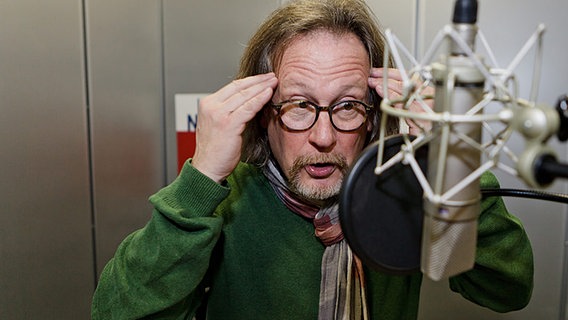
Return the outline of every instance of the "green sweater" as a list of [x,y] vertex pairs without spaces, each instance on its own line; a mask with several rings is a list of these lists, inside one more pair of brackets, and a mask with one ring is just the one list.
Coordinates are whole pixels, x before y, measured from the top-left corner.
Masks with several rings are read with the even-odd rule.
[[[317,319],[319,295],[321,258],[325,248],[315,236],[312,223],[289,210],[279,201],[265,177],[253,166],[241,163],[223,186],[213,182],[193,168],[188,161],[176,181],[149,198],[155,208],[151,219],[145,227],[133,233],[124,240],[103,271],[93,299],[92,319],[192,319],[207,294],[207,319]],[[474,302],[500,312],[520,309],[528,303],[532,291],[533,269],[532,253],[529,241],[520,222],[508,213],[501,199],[493,197],[482,201],[475,269],[449,279],[451,289]],[[422,274],[392,276],[366,269],[368,302],[372,319],[417,319]],[[485,174],[481,180],[482,187],[497,187],[497,181],[493,175]]]

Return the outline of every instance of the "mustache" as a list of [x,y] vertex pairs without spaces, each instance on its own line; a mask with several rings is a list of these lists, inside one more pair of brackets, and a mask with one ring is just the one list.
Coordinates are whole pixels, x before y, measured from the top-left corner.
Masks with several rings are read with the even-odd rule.
[[326,154],[303,155],[295,159],[289,173],[289,176],[292,177],[296,176],[299,171],[304,167],[308,165],[321,164],[333,165],[337,167],[344,175],[347,173],[348,167],[347,161],[346,157],[340,154],[332,153]]

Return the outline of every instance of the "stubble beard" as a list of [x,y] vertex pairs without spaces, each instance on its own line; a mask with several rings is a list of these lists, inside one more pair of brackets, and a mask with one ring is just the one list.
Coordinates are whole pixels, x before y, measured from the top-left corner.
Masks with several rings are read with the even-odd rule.
[[[347,160],[343,155],[335,154],[320,154],[316,155],[308,155],[297,157],[288,173],[289,181],[291,191],[308,200],[323,201],[333,198],[339,195],[342,183],[348,169]],[[322,186],[310,183],[311,179],[307,181],[302,181],[301,176],[301,172],[307,164],[314,164],[317,163],[333,164],[340,173],[340,177],[336,182],[331,185]]]

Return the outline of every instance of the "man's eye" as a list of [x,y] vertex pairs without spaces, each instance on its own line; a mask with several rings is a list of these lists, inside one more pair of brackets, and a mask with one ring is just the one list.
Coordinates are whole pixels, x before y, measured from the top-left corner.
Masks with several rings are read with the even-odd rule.
[[296,104],[301,108],[309,108],[310,106],[310,104],[306,101],[301,101]]
[[355,104],[352,102],[345,102],[341,104],[338,106],[346,110],[350,110],[355,107]]

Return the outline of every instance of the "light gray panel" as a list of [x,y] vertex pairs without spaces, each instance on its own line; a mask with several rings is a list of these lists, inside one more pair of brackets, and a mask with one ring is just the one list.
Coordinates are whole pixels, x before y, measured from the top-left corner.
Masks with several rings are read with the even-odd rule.
[[90,80],[90,98],[92,126],[92,152],[96,224],[97,263],[99,272],[114,253],[118,245],[128,234],[141,227],[149,220],[152,209],[146,199],[164,185],[164,163],[163,132],[161,30],[161,2],[154,0],[132,0],[126,1],[94,0],[88,1],[87,12],[88,49]]
[[1,211],[0,216],[0,319],[88,319],[90,311],[90,301],[94,285],[87,137],[84,86],[81,5],[77,0],[46,1],[36,0],[10,0],[0,2],[0,179]]
[[414,0],[393,1],[391,0],[367,0],[367,2],[375,14],[378,18],[380,23],[384,29],[390,29],[393,34],[412,52],[414,52],[416,48],[415,44],[417,16],[417,5]]
[[[565,205],[549,202],[534,200],[507,198],[505,200],[510,211],[521,219],[531,240],[535,257],[535,285],[532,300],[526,308],[520,311],[501,315],[476,306],[466,301],[458,295],[449,292],[446,282],[436,283],[425,281],[423,288],[420,318],[425,319],[558,319],[564,304],[561,300],[562,286],[563,274],[567,272],[563,261],[565,253],[566,215]],[[568,9],[568,2],[564,1],[545,0],[536,2],[527,0],[479,1],[479,25],[486,37],[501,67],[507,66],[534,31],[539,23],[544,22],[548,28],[544,42],[544,63],[538,100],[551,106],[555,104],[559,94],[566,93],[568,80],[568,62],[565,54],[568,49],[565,33],[568,28],[568,22],[564,17]],[[424,2],[421,16],[424,21],[424,50],[429,46],[434,36],[442,26],[450,22],[453,4],[453,0],[429,0]],[[534,54],[530,54],[515,72],[520,82],[520,97],[529,99]],[[518,179],[500,171],[495,170],[504,188],[528,188]],[[553,139],[551,144],[563,162],[567,162],[566,147]],[[517,136],[508,143],[517,154],[524,149],[524,141]],[[559,180],[547,191],[566,192],[566,181]]]
[[167,176],[169,181],[173,180],[177,174],[177,152],[175,128],[174,94],[179,93],[193,93],[214,92],[232,80],[237,72],[239,60],[245,46],[253,32],[272,10],[276,8],[280,1],[253,0],[225,1],[221,0],[169,0],[164,2],[164,34],[166,122]]

